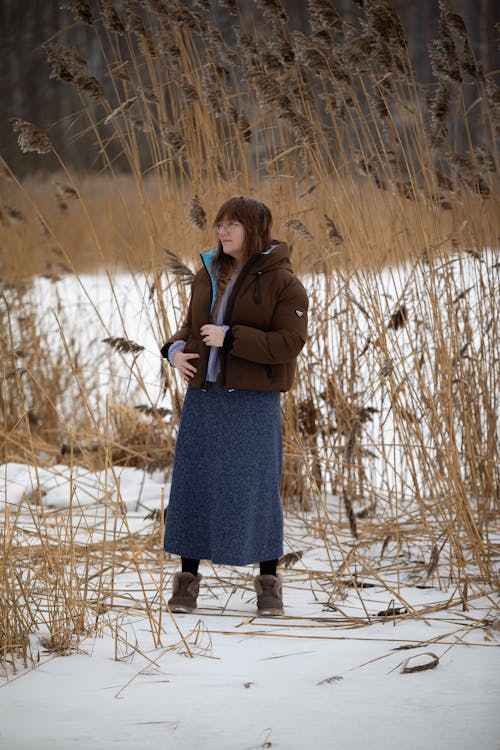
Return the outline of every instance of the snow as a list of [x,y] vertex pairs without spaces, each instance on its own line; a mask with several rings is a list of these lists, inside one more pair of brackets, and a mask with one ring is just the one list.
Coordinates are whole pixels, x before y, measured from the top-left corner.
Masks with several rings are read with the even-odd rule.
[[[379,748],[498,748],[500,736],[499,701],[500,689],[498,648],[485,641],[484,632],[474,632],[447,652],[454,640],[449,623],[439,617],[425,624],[406,622],[394,627],[388,623],[352,630],[322,626],[301,625],[300,616],[309,617],[318,605],[286,586],[287,620],[283,623],[246,623],[248,618],[237,613],[180,615],[176,620],[185,638],[195,629],[204,627],[199,656],[186,657],[184,647],[169,651],[147,648],[147,623],[136,618],[131,625],[145,655],[116,661],[110,635],[80,645],[89,652],[42,661],[39,667],[2,688],[0,695],[2,714],[0,741],[3,749],[34,748],[60,750],[75,746],[105,750],[119,746],[130,749],[176,746],[177,750],[269,747],[296,750],[306,747]],[[445,635],[445,642],[430,648],[442,657],[439,666],[432,671],[403,675],[396,669],[408,652],[390,651],[396,645]],[[167,617],[164,640],[166,646],[179,642],[177,631]],[[251,607],[241,606],[251,618]]]
[[[325,550],[317,538],[302,536],[303,558],[284,571],[284,618],[256,618],[251,568],[213,567],[204,561],[199,571],[204,575],[196,613],[172,616],[165,605],[176,560],[167,560],[162,602],[159,575],[146,578],[146,595],[162,642],[155,645],[138,580],[131,568],[116,577],[114,606],[104,615],[94,633],[80,639],[70,657],[56,656],[44,650],[44,631],[31,638],[31,654],[38,663],[33,669],[21,669],[0,686],[0,746],[6,750],[65,750],[72,747],[145,749],[169,746],[184,750],[193,748],[239,750],[268,747],[301,750],[306,747],[357,749],[364,746],[393,749],[500,747],[500,634],[494,627],[499,597],[482,596],[479,584],[465,612],[455,590],[401,585],[396,605],[408,604],[416,610],[409,619],[376,616],[389,606],[391,596],[382,585],[349,592],[332,607],[327,605],[333,581]],[[1,486],[10,508],[26,515],[21,527],[29,528],[29,512],[38,506],[29,500],[34,484],[47,490],[41,499],[48,510],[55,499],[57,513],[71,497],[74,510],[95,495],[95,504],[82,507],[89,525],[84,530],[73,513],[79,540],[83,542],[101,512],[102,475],[60,465],[38,470],[39,486],[33,468],[11,463],[0,467]],[[120,469],[116,472],[128,508],[126,533],[146,533],[152,522],[146,519],[147,510],[158,506],[162,475],[149,476],[139,469]],[[403,675],[400,668],[412,656],[409,666],[431,660],[430,652],[440,658],[437,668]],[[284,528],[288,547],[294,546],[301,519],[289,513]]]
[[102,503],[107,499],[116,501],[118,497],[128,510],[149,509],[159,506],[158,499],[160,492],[159,482],[168,497],[170,483],[164,479],[163,474],[150,475],[130,467],[113,467],[112,471],[91,472],[83,467],[56,464],[47,468],[25,465],[12,462],[6,465],[0,465],[0,510],[8,503],[12,508],[26,499],[31,502],[42,503],[46,508],[57,509],[67,508],[71,505],[81,506]]

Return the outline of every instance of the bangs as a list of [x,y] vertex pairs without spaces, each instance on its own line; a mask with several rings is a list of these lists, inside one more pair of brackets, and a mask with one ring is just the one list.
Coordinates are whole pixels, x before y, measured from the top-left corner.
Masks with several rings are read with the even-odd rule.
[[214,226],[223,220],[237,220],[244,224],[245,224],[245,220],[248,216],[247,200],[242,197],[233,197],[225,202],[220,208],[215,218],[213,225]]

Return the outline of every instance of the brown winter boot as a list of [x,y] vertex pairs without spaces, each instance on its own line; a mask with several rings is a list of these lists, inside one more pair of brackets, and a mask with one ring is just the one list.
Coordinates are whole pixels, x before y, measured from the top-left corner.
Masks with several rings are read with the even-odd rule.
[[197,607],[197,596],[199,591],[199,587],[202,577],[199,573],[195,576],[192,572],[178,572],[174,574],[172,596],[168,602],[171,611],[179,613],[190,613]]
[[257,595],[257,607],[258,615],[280,615],[284,614],[282,595],[282,585],[283,581],[280,575],[276,576],[269,574],[255,576],[254,581],[254,585]]

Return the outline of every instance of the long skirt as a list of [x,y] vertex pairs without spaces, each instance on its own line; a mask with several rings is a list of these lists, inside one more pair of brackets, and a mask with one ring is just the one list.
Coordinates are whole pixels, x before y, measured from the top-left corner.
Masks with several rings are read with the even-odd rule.
[[190,558],[210,560],[219,564],[242,565],[279,558],[283,553],[283,519],[280,489],[282,462],[282,439],[280,405],[280,393],[222,388],[210,382],[205,390],[188,386],[183,406],[176,446],[170,495],[166,518],[164,546],[166,551]]

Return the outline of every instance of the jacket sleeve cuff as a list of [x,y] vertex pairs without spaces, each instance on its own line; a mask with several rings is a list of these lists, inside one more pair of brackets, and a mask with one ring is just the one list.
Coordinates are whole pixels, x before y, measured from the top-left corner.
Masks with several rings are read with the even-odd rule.
[[176,353],[183,350],[186,342],[182,340],[178,340],[165,344],[161,349],[161,355],[168,360],[173,367],[173,359]]
[[234,338],[231,327],[230,329],[230,326],[226,332],[222,347],[224,350],[229,351],[233,346]]

